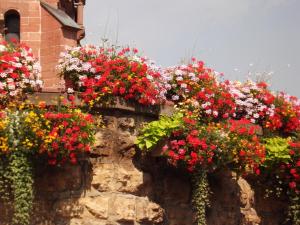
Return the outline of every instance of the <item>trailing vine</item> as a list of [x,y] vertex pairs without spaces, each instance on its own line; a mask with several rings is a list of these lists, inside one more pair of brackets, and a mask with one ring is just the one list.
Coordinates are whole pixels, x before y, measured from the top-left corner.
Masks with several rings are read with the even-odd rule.
[[5,202],[9,200],[9,181],[8,177],[9,175],[7,171],[7,167],[8,161],[6,157],[2,155],[0,155],[0,200],[4,201]]
[[290,221],[291,221],[293,225],[300,225],[300,199],[299,195],[295,195],[291,196],[290,194],[289,198],[290,202],[288,210],[288,217]]
[[12,225],[30,225],[30,216],[33,206],[33,198],[34,200],[33,191],[33,167],[31,158],[28,154],[25,149],[17,149],[13,153],[9,155],[9,161],[8,170],[10,174],[9,178],[11,183],[12,194],[13,200],[13,212]]
[[33,200],[33,168],[31,158],[32,153],[30,150],[23,146],[22,142],[27,135],[24,128],[24,115],[18,111],[8,114],[10,123],[9,123],[7,128],[8,132],[8,146],[10,150],[11,148],[11,153],[7,155],[8,161],[6,170],[8,174],[6,177],[8,178],[10,185],[11,193],[13,200],[13,212],[12,225],[30,225],[30,215],[32,210]]
[[197,224],[200,225],[205,225],[207,224],[206,219],[206,208],[210,205],[209,198],[209,185],[207,175],[207,171],[206,171],[202,169],[197,169],[193,174],[192,183],[193,181],[193,191],[192,202],[197,214]]

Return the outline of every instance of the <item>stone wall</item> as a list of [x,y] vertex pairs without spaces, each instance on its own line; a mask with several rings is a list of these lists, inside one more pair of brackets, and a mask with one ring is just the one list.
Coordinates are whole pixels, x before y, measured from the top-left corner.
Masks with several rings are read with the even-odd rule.
[[[187,173],[168,166],[167,162],[162,158],[151,156],[143,156],[135,149],[134,142],[139,127],[144,122],[156,119],[154,115],[121,109],[102,109],[101,113],[105,122],[105,128],[99,127],[96,136],[95,151],[88,157],[83,157],[79,164],[75,166],[67,165],[61,168],[53,168],[41,167],[36,176],[36,199],[32,225],[148,225],[152,224],[167,225],[195,225],[195,215],[191,203],[191,188],[190,177]],[[263,200],[260,194],[256,195],[248,182],[229,171],[221,171],[209,177],[212,193],[211,206],[208,210],[208,225],[281,225],[284,218],[284,212],[286,205],[275,201],[271,202]],[[0,208],[0,225],[8,225],[11,212],[8,206],[1,203]]]

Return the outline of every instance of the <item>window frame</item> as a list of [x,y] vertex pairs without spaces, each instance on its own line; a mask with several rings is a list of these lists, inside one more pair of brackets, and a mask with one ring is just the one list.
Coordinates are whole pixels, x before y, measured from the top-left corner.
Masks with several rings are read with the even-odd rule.
[[[10,41],[12,41],[12,39],[15,39],[15,41],[20,42],[21,36],[21,18],[20,14],[17,10],[13,9],[8,9],[4,14],[4,24],[3,35],[5,40],[9,42]],[[16,24],[15,27],[8,27],[10,22],[17,22],[17,26]],[[14,21],[8,21],[10,20],[16,20]],[[11,30],[11,32],[8,31]],[[11,37],[8,36],[13,36]],[[9,35],[10,34],[12,35]]]

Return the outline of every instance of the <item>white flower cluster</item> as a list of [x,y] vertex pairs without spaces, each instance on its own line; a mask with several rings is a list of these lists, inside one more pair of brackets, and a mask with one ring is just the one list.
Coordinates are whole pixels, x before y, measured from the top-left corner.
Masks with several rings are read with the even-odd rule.
[[57,68],[60,74],[75,72],[76,73],[95,73],[94,69],[89,61],[89,60],[94,59],[98,57],[100,53],[100,49],[97,47],[90,45],[85,45],[87,46],[79,47],[72,47],[66,46],[65,51],[60,53],[60,57]]
[[266,116],[274,116],[275,104],[266,104],[264,100],[264,94],[263,89],[254,82],[248,79],[244,84],[238,81],[228,81],[227,85],[229,92],[234,96],[235,102],[237,109],[234,115],[237,118],[244,118],[248,119],[253,123],[257,123],[261,119],[262,119]]
[[[194,83],[198,83],[200,79],[198,75],[199,74],[195,74],[199,66],[199,64],[195,63],[188,65],[182,64],[184,65],[169,67],[164,70],[163,75],[164,78],[167,82],[167,89],[170,90],[175,90],[176,93],[172,93],[172,95],[170,96],[173,101],[179,100],[181,96],[182,97],[184,98],[189,95],[190,91],[191,93],[191,87],[190,89],[189,84]],[[210,75],[212,75],[215,73],[212,71],[210,71]]]

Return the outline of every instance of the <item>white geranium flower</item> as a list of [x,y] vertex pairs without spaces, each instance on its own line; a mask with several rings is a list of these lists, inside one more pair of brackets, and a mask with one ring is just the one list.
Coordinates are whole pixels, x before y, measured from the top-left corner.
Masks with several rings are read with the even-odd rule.
[[216,118],[218,116],[218,112],[217,111],[213,111],[213,114]]
[[74,89],[72,88],[68,88],[67,91],[67,93],[71,94],[74,93]]
[[177,77],[176,78],[177,81],[182,81],[183,79],[183,77],[179,76]]
[[175,70],[175,75],[180,76],[184,74],[182,70],[177,70],[179,69]]
[[177,101],[175,100],[179,100],[179,96],[177,95],[173,95],[172,98],[172,100]]
[[14,84],[8,84],[8,89],[11,90],[15,90],[15,88],[16,88]]
[[181,88],[187,88],[187,84],[185,83],[183,83],[179,86],[181,86]]
[[252,116],[256,119],[260,118],[259,117],[259,115],[260,114],[256,113]]
[[6,51],[6,47],[5,46],[0,44],[0,52]]
[[209,109],[204,112],[209,115],[213,112],[211,111],[213,110]]
[[36,85],[41,86],[43,85],[43,81],[41,80],[36,80]]

